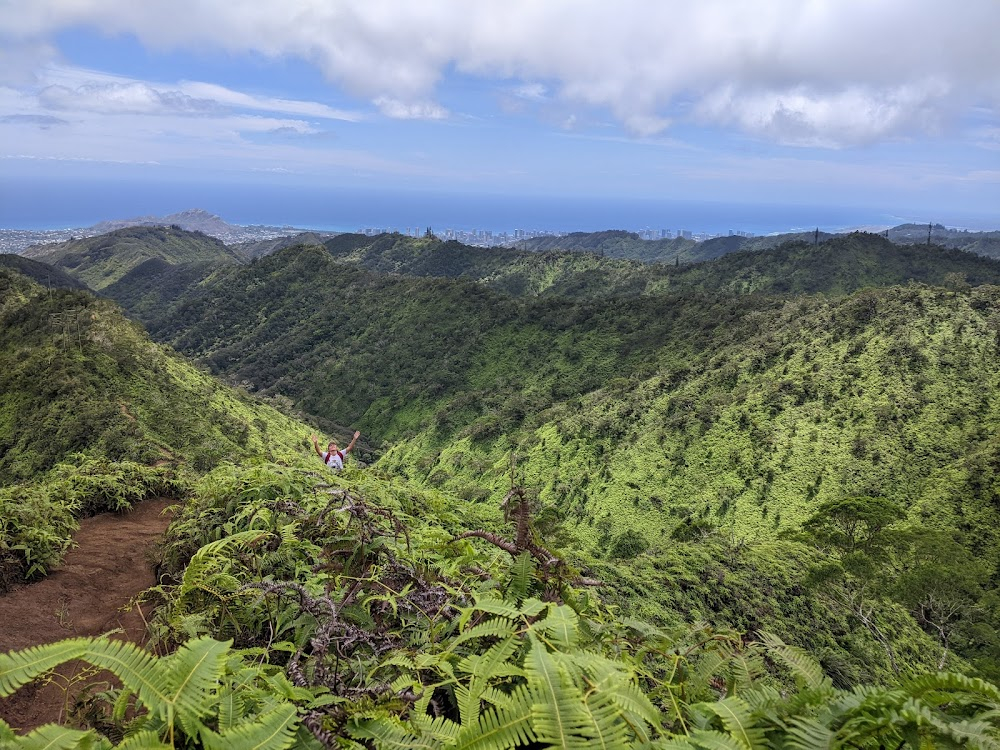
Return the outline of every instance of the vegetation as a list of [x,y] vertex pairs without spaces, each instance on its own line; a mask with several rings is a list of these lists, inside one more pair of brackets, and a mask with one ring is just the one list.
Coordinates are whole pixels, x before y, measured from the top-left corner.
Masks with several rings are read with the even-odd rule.
[[138,226],[121,229],[97,236],[29,248],[22,255],[63,269],[87,284],[90,289],[98,291],[113,283],[134,268],[153,258],[174,264],[209,261],[220,263],[239,263],[240,256],[220,241],[199,232],[189,232],[176,227],[146,227]]
[[[708,264],[648,267],[589,254],[480,253],[433,239],[341,235],[320,245],[289,247],[244,266],[149,259],[110,287],[154,332],[229,379],[315,415],[323,425],[352,424],[386,444],[375,467],[334,476],[301,462],[304,428],[209,380],[148,340],[111,305],[78,292],[45,290],[0,268],[0,448],[9,486],[0,491],[0,555],[10,578],[40,573],[57,558],[78,514],[133,501],[145,493],[178,492],[186,499],[166,539],[152,654],[104,640],[75,640],[0,657],[0,697],[71,658],[115,672],[123,684],[90,705],[93,731],[46,728],[20,738],[0,723],[0,744],[120,747],[643,747],[648,748],[997,747],[1000,692],[985,679],[1000,679],[1000,447],[1000,292],[996,262],[936,247],[895,245],[877,236],[856,234],[824,242],[731,253]],[[50,425],[50,434],[11,430],[19,424]]]
[[[836,689],[808,655],[763,632],[747,643],[733,633],[696,626],[667,631],[620,618],[573,584],[577,574],[566,566],[545,567],[518,550],[534,533],[523,513],[512,513],[511,526],[478,535],[454,533],[468,524],[434,493],[419,493],[377,476],[354,475],[322,482],[309,470],[272,466],[243,469],[226,466],[207,475],[171,530],[169,559],[176,581],[160,588],[165,600],[158,621],[161,642],[182,642],[169,656],[157,657],[123,642],[80,638],[0,656],[0,697],[66,660],[79,658],[117,674],[123,686],[105,695],[102,735],[50,725],[20,738],[0,723],[0,738],[12,747],[57,746],[132,747],[517,747],[588,747],[713,748],[883,746],[990,747],[995,741],[1000,690],[983,681],[945,672],[918,676],[892,687]],[[490,536],[513,553],[499,557],[478,546]]]
[[77,518],[108,510],[121,510],[148,496],[176,494],[186,472],[204,472],[224,458],[288,459],[301,454],[309,427],[224,386],[156,343],[113,305],[84,292],[44,288],[0,266],[0,591],[19,579],[44,573],[64,553]]

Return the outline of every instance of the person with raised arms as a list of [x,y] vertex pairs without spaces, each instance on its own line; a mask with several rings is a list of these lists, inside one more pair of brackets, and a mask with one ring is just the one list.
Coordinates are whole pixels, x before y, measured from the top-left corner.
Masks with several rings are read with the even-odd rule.
[[327,450],[325,453],[320,449],[317,436],[315,434],[311,435],[311,441],[315,451],[323,460],[326,465],[333,470],[338,472],[343,469],[347,453],[351,452],[354,447],[357,440],[360,436],[360,432],[356,431],[350,443],[342,450],[339,449],[336,441],[329,442]]

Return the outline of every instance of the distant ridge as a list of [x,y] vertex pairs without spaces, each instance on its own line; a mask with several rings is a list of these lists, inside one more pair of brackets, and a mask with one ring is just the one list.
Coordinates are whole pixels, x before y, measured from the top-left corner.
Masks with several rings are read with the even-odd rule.
[[163,217],[151,216],[144,216],[127,219],[101,221],[89,228],[101,234],[132,226],[176,226],[189,231],[199,231],[212,236],[218,236],[234,232],[238,227],[230,224],[218,216],[200,208],[196,208],[174,213]]

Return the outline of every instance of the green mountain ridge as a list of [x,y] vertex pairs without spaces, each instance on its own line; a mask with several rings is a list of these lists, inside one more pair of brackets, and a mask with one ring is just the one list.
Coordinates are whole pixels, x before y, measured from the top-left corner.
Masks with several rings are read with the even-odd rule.
[[242,262],[242,257],[218,240],[198,232],[189,232],[176,227],[128,227],[97,236],[49,245],[35,246],[24,251],[23,257],[38,260],[68,271],[94,291],[100,291],[117,281],[134,268],[151,259],[159,259],[172,265],[197,262],[234,263]]
[[[1000,287],[991,282],[997,264],[932,248],[898,248],[876,237],[855,234],[813,247],[799,243],[695,266],[655,268],[668,294],[647,285],[608,299],[584,284],[576,297],[490,290],[487,280],[520,278],[529,289],[558,289],[520,256],[462,257],[461,246],[344,236],[337,245],[290,247],[246,265],[147,258],[109,286],[154,332],[222,374],[326,419],[355,424],[391,444],[372,468],[333,476],[302,460],[304,426],[231,391],[152,342],[111,303],[81,292],[45,289],[0,267],[0,471],[34,485],[0,487],[0,585],[9,568],[30,575],[30,561],[10,554],[31,541],[47,566],[59,546],[22,536],[32,523],[63,506],[51,534],[66,539],[67,490],[111,469],[148,487],[167,479],[149,464],[162,456],[204,472],[168,535],[155,632],[173,656],[139,656],[113,642],[70,641],[21,655],[0,655],[0,696],[70,657],[118,670],[143,707],[127,741],[245,746],[251,733],[281,747],[362,743],[372,747],[549,746],[675,748],[993,746],[1000,690],[962,674],[1000,675],[1000,371]],[[0,721],[0,744],[55,743],[56,732],[19,739]],[[632,265],[591,256],[594,282]],[[63,745],[98,741],[64,731]]]

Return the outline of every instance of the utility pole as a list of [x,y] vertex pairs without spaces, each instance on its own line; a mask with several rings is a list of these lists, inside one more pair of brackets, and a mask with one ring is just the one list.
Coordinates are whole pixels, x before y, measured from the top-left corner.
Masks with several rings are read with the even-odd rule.
[[928,230],[927,245],[930,246],[931,244],[931,240],[932,224],[930,221],[928,225]]
[[815,231],[814,240],[814,245],[818,247],[819,231],[818,226]]

